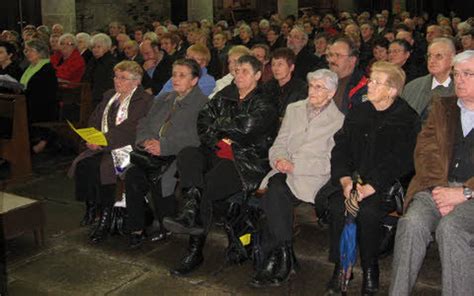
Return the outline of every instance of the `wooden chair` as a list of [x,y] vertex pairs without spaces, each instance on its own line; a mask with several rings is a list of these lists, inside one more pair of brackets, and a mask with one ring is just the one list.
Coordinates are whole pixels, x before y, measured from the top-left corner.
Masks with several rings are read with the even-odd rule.
[[21,178],[32,174],[32,169],[30,151],[29,132],[28,127],[27,112],[26,99],[24,95],[0,94],[0,116],[7,119],[11,119],[12,123],[12,128],[11,137],[6,139],[4,138],[0,139],[0,157],[6,160],[10,163],[11,171],[11,179]]

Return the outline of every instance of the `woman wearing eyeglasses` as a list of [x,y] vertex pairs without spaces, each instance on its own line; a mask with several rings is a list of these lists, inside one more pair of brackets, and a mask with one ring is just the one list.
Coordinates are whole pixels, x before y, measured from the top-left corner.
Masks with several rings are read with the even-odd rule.
[[75,159],[70,170],[70,175],[74,175],[76,200],[85,201],[86,209],[83,220],[79,223],[83,226],[92,224],[96,221],[96,216],[100,211],[100,220],[89,239],[92,243],[97,243],[103,240],[106,236],[110,226],[110,214],[115,201],[117,177],[111,151],[134,143],[138,121],[146,115],[152,100],[151,96],[145,92],[141,84],[143,73],[141,66],[135,62],[129,61],[122,61],[113,68],[114,75],[114,89],[109,90],[103,94],[103,99],[94,111],[90,118],[88,127],[93,127],[105,134],[108,146],[101,146],[89,143],[84,144],[88,148]]
[[335,263],[334,274],[328,285],[328,291],[339,292],[341,280],[341,270],[339,245],[345,218],[345,199],[349,198],[353,184],[351,176],[356,172],[360,175],[361,182],[357,187],[359,209],[356,220],[358,235],[358,243],[363,273],[362,295],[372,295],[377,292],[379,285],[378,251],[382,234],[381,229],[381,221],[389,213],[395,210],[392,204],[383,202],[382,196],[396,181],[412,174],[413,170],[413,154],[417,134],[420,128],[420,120],[417,113],[402,99],[398,97],[403,88],[405,80],[405,74],[400,67],[388,62],[381,61],[373,64],[367,92],[367,101],[356,106],[347,114],[343,126],[334,136],[335,143],[331,157],[331,174],[332,184],[340,186],[340,191],[329,198],[330,222],[330,261]]

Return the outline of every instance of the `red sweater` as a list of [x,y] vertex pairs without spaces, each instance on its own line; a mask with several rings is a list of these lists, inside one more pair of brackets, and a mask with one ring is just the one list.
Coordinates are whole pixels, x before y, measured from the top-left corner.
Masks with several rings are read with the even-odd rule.
[[[67,59],[63,59],[62,53],[59,51],[54,52],[50,59],[51,63],[55,69],[57,78],[72,82],[81,82],[81,80],[85,70],[85,64],[84,60],[81,55],[76,48],[72,53]],[[61,60],[63,62],[60,64]]]

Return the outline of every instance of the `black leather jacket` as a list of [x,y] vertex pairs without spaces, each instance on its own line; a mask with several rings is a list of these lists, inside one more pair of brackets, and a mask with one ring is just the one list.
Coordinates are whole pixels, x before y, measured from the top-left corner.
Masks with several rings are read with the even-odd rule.
[[233,83],[217,93],[214,97],[201,111],[198,118],[198,132],[202,145],[214,151],[219,148],[215,146],[222,138],[229,138],[232,142],[235,164],[241,179],[244,191],[248,193],[256,190],[263,178],[269,170],[268,158],[268,150],[272,144],[277,132],[278,124],[278,113],[271,97],[258,87],[248,94],[245,99],[239,100],[238,88]]

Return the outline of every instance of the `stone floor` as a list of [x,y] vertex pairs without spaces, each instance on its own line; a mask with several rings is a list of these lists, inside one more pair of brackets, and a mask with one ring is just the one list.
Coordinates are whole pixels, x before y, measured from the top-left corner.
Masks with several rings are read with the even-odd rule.
[[[300,207],[297,211],[297,220],[301,228],[295,239],[295,248],[301,267],[296,276],[287,284],[279,288],[255,289],[248,286],[249,277],[252,272],[251,264],[247,263],[237,266],[224,266],[225,235],[221,229],[217,228],[211,233],[205,249],[205,262],[199,270],[190,276],[182,278],[171,277],[167,270],[175,264],[183,253],[186,239],[176,235],[164,242],[156,243],[145,243],[139,250],[131,251],[126,248],[127,238],[118,236],[111,237],[105,242],[97,246],[90,245],[86,240],[88,229],[78,227],[83,208],[82,204],[73,199],[73,182],[67,178],[65,173],[71,156],[48,156],[34,158],[35,175],[27,182],[8,187],[6,191],[43,201],[45,206],[47,221],[45,232],[46,244],[41,247],[35,246],[32,234],[26,234],[7,242],[8,282],[9,295],[224,295],[323,295],[325,284],[332,274],[332,266],[327,262],[328,245],[327,230],[321,228],[314,220],[314,215],[310,207]],[[436,247],[429,248],[427,259],[423,267],[414,295],[440,295],[440,268]],[[379,295],[386,295],[388,289],[390,268],[392,256],[381,260],[381,290]],[[361,271],[356,267],[355,278],[351,283],[349,295],[359,295],[361,283]]]

